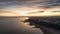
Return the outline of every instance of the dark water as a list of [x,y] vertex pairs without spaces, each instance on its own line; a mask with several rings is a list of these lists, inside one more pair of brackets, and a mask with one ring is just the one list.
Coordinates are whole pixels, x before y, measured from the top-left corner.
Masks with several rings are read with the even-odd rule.
[[15,17],[16,18],[13,17],[0,17],[0,34],[43,34],[41,30],[37,28],[33,28],[26,23],[20,22],[26,18],[19,17],[17,18]]

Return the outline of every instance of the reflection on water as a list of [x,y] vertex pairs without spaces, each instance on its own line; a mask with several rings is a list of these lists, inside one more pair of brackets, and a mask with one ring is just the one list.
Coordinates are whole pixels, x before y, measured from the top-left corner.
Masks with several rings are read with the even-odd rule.
[[29,18],[25,17],[16,18],[8,17],[0,17],[0,34],[2,33],[6,34],[4,33],[13,33],[26,34],[43,34],[41,30],[37,28],[31,28],[33,27],[28,24],[30,23],[23,23],[24,20]]

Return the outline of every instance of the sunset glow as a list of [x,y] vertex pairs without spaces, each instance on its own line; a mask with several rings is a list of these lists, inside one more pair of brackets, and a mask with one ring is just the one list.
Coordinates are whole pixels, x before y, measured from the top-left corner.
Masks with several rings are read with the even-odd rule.
[[[0,2],[1,7],[0,5],[0,16],[60,16],[60,8],[59,3],[57,3],[53,1],[51,0],[51,1],[49,0],[24,0],[26,1],[22,0],[21,1],[19,0],[12,0],[14,1],[4,2],[6,1]],[[40,11],[44,11],[45,12],[40,12]],[[53,11],[57,11],[58,12],[53,12]],[[52,1],[53,3],[50,2]],[[55,5],[55,3],[56,3],[56,4]]]
[[[17,9],[8,9],[4,10],[7,11],[7,10],[12,12],[10,13],[0,13],[0,16],[60,16],[60,12],[52,12],[54,11],[58,11],[60,9],[46,9],[48,10],[40,9],[42,10],[38,9],[30,8],[26,9],[22,8],[23,9],[19,8],[20,9],[15,8]],[[41,13],[40,12],[40,11],[45,11]]]

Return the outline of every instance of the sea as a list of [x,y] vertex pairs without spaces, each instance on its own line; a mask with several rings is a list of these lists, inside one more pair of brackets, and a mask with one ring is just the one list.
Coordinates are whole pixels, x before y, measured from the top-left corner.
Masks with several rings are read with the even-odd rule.
[[1,18],[0,16],[0,34],[43,34],[42,30],[38,28],[32,28],[35,27],[34,25],[30,26],[29,23],[24,23],[24,20],[30,18],[28,17],[6,17],[2,16]]

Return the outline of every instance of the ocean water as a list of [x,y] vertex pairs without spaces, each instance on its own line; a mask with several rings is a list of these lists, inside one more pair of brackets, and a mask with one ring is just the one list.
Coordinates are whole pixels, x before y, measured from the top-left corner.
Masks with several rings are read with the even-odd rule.
[[42,34],[44,33],[40,30],[42,29],[36,28],[32,28],[35,26],[30,26],[29,23],[24,23],[23,21],[29,17],[0,17],[0,34]]

